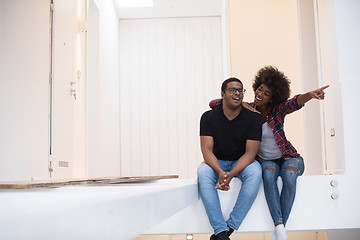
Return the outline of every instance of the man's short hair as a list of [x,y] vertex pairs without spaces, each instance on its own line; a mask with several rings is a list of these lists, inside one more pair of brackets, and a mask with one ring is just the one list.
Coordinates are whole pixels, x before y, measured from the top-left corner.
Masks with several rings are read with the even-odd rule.
[[242,82],[238,78],[232,77],[227,79],[222,83],[221,90],[221,91],[225,93],[226,87],[227,89],[227,84],[231,82],[238,82],[243,86]]

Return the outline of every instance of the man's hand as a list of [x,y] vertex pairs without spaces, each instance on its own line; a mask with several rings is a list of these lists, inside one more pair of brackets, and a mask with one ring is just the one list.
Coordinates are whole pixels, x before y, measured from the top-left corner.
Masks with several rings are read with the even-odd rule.
[[215,188],[219,190],[226,191],[230,190],[230,184],[229,186],[231,179],[234,177],[229,173],[231,172],[225,172],[227,173],[220,174],[219,177],[219,185],[215,186]]

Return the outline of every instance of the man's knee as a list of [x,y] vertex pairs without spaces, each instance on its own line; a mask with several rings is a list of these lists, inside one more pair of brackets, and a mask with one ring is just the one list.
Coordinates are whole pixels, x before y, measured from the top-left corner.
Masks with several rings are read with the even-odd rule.
[[255,160],[252,165],[254,165],[254,169],[256,170],[254,170],[256,175],[260,176],[261,179],[262,172],[262,168],[259,162]]
[[214,173],[215,173],[213,169],[207,164],[204,162],[202,162],[199,166],[197,172],[199,182],[200,180],[205,178],[209,179],[207,178],[212,178],[214,177]]
[[260,183],[262,176],[262,170],[261,166],[258,161],[254,161],[253,163],[248,166],[248,167],[243,170],[246,171],[246,175],[250,177],[249,178],[256,181],[260,181],[258,182]]

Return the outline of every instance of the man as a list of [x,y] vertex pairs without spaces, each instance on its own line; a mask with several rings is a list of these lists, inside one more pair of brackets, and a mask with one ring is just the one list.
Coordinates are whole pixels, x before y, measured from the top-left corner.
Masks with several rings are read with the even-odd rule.
[[[211,225],[214,229],[214,233],[209,240],[228,240],[231,233],[239,227],[256,198],[261,180],[261,167],[258,161],[254,161],[260,145],[261,137],[261,118],[259,114],[251,111],[242,107],[243,95],[245,91],[241,81],[236,78],[229,78],[223,82],[221,89],[222,105],[203,114],[200,121],[200,137],[201,149],[204,160],[200,165],[198,169],[198,176],[199,192]],[[243,182],[237,200],[228,220],[225,222],[221,209],[217,189],[225,191],[230,189],[230,183],[233,177],[237,177]]]

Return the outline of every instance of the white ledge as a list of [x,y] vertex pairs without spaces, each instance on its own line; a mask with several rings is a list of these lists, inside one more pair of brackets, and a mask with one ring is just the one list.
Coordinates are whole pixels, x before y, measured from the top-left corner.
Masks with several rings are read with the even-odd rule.
[[[147,183],[94,186],[62,187],[62,188],[22,190],[0,190],[0,239],[32,239],[36,240],[49,239],[115,239],[128,240],[140,234],[165,234],[212,233],[203,205],[199,199],[196,179],[172,179],[170,180],[159,180]],[[321,175],[317,176],[299,176],[297,194],[287,227],[287,231],[312,231],[336,229],[360,229],[359,219],[360,209],[358,202],[359,197],[359,191],[352,189],[353,180],[343,175]],[[241,226],[238,232],[270,232],[274,229],[267,206],[262,185],[261,186],[257,198]],[[233,179],[230,192],[220,192],[221,205],[226,219],[229,215],[241,185],[239,179]],[[332,199],[330,195],[334,192],[338,194],[338,199]],[[338,186],[329,185],[332,180],[337,180]]]
[[[302,176],[298,178],[297,193],[291,214],[286,227],[288,231],[312,231],[338,229],[356,229],[360,228],[360,222],[357,213],[359,213],[359,206],[356,197],[360,193],[356,190],[351,188],[352,183],[351,179],[347,178],[343,175],[315,175],[313,176]],[[201,199],[182,211],[176,214],[152,229],[148,230],[145,234],[208,234],[214,232],[208,221]],[[262,183],[258,195],[252,207],[237,232],[249,233],[256,232],[273,232],[274,226],[266,202]],[[231,181],[231,190],[228,192],[219,191],[219,195],[224,217],[227,220],[236,200],[238,192],[241,186],[241,181],[235,178]],[[338,199],[331,199],[331,193],[338,193]],[[330,183],[333,180],[337,181],[338,185],[332,187]],[[279,177],[279,188],[282,185]]]
[[97,186],[84,186],[43,189],[17,190],[0,190],[0,223],[1,227],[0,239],[32,239],[36,240],[49,239],[95,239],[119,239],[126,240],[144,232],[172,215],[188,206],[198,199],[197,184],[192,180],[177,180],[159,180],[148,183],[128,184]]

